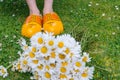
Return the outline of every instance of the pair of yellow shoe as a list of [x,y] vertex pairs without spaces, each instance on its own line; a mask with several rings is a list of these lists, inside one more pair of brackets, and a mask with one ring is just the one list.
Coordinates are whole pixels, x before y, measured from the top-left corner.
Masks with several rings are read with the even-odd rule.
[[21,34],[26,37],[30,38],[31,37],[36,33],[42,31],[47,32],[51,32],[55,35],[57,35],[63,32],[63,25],[58,15],[54,12],[53,13],[49,13],[44,15],[42,19],[41,16],[35,15],[31,15],[26,18],[25,22],[22,27]]

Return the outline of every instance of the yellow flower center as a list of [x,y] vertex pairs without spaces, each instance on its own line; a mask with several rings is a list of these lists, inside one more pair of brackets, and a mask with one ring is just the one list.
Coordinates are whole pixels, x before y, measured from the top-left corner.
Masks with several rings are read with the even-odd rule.
[[39,75],[35,75],[35,79],[38,80],[39,80]]
[[68,77],[64,74],[60,74],[60,79],[66,78]]
[[86,73],[82,73],[81,76],[83,77],[87,77],[89,75]]
[[55,51],[55,48],[53,48],[52,51]]
[[1,71],[4,75],[5,71],[4,68],[3,70],[2,68]]
[[49,56],[47,56],[43,58],[46,60],[49,60]]
[[36,52],[36,48],[34,46],[32,49],[32,52]]
[[66,56],[63,54],[59,54],[59,58],[63,60],[63,58],[64,60]]
[[51,46],[55,45],[54,44],[54,41],[52,40],[51,40],[47,43]]
[[34,75],[38,75],[38,72],[36,71],[35,70]]
[[24,49],[27,49],[29,47],[26,45],[25,44]]
[[49,72],[45,72],[45,77],[47,78],[51,78],[51,74]]
[[50,67],[47,65],[44,67],[48,70],[50,70]]
[[71,57],[75,54],[72,53],[70,53],[70,57]]
[[49,65],[54,68],[56,67],[56,64],[52,63]]
[[23,60],[23,64],[25,65],[29,62],[27,60]]
[[48,50],[47,47],[43,46],[41,49],[41,52],[44,54],[46,54]]
[[75,64],[77,67],[81,67],[81,63],[80,62],[76,62]]
[[31,61],[35,64],[38,64],[39,61],[37,60],[33,60]]
[[74,78],[70,78],[69,80],[74,80]]
[[64,43],[63,42],[59,42],[58,45],[59,48],[63,48],[64,47]]
[[51,58],[55,58],[56,56],[55,52],[51,52]]
[[38,43],[41,44],[43,43],[43,39],[41,38],[42,37],[38,38]]
[[17,64],[17,69],[20,70],[21,70],[21,65],[19,64]]
[[61,67],[60,70],[63,74],[64,73],[66,72],[66,68],[65,67]]
[[70,51],[68,47],[65,51],[65,52],[67,55]]
[[79,69],[77,69],[73,71],[78,72],[79,72]]
[[41,63],[37,68],[41,70],[43,69],[43,65]]
[[87,62],[88,59],[87,56],[84,56],[82,60],[83,62]]
[[35,56],[36,55],[32,52],[29,53],[30,58],[34,58]]
[[68,62],[66,61],[64,62],[62,62],[62,66],[67,66],[68,64]]

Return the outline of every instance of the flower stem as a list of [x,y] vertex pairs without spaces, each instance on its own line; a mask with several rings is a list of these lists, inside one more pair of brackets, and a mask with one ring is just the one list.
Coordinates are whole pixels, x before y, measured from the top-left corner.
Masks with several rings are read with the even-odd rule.
[[11,67],[12,67],[13,64],[10,64],[10,65],[5,68],[8,69]]

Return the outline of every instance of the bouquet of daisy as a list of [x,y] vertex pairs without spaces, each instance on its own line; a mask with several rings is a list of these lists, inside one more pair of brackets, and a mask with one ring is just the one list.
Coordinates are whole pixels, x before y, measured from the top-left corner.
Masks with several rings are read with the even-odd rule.
[[[15,71],[25,72],[29,72],[33,74],[34,75],[30,77],[30,79],[37,80],[89,80],[93,78],[93,75],[94,67],[90,67],[86,66],[86,63],[91,61],[91,58],[90,58],[88,53],[84,52],[82,54],[81,47],[80,43],[75,40],[71,35],[67,34],[57,36],[53,36],[53,34],[51,33],[44,33],[40,32],[38,33],[37,33],[33,36],[30,39],[30,45],[27,45],[25,39],[21,38],[19,41],[20,44],[23,51],[18,53],[20,56],[20,58],[13,63],[13,65],[12,70]],[[0,75],[2,76],[1,72],[2,72],[0,68]]]

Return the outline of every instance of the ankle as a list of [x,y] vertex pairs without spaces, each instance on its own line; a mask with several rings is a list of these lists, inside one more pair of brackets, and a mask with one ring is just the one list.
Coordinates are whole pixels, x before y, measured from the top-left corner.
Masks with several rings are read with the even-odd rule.
[[44,15],[48,13],[52,13],[53,11],[52,7],[51,9],[46,8],[48,9],[44,8],[43,11],[43,15]]
[[32,14],[36,15],[40,15],[40,11],[38,9],[34,10],[36,9],[32,10],[30,10],[30,15],[34,15]]

